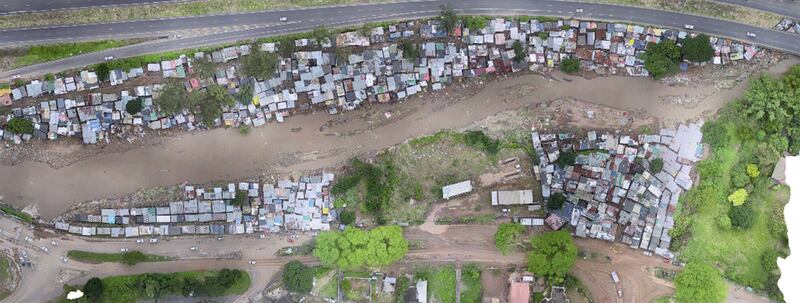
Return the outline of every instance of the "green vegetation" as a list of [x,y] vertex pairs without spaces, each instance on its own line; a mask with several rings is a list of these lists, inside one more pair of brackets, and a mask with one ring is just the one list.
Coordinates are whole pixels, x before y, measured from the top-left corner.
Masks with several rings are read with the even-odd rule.
[[111,68],[108,63],[103,62],[103,63],[98,64],[95,69],[95,71],[97,75],[99,81],[104,81],[108,80],[110,74]]
[[313,38],[318,44],[321,47],[325,42],[330,41],[332,36],[333,36],[334,32],[325,26],[321,25],[316,27],[312,30],[311,35]]
[[0,300],[6,299],[5,298],[10,295],[13,290],[6,287],[14,285],[14,281],[18,278],[15,274],[12,268],[13,261],[10,257],[4,254],[0,254]]
[[0,211],[1,211],[8,215],[16,218],[22,221],[30,224],[34,224],[35,223],[35,219],[33,217],[28,214],[14,208],[10,206],[4,205],[0,205]]
[[86,298],[91,302],[97,302],[101,300],[103,293],[103,282],[100,278],[94,277],[88,280],[84,285],[82,289]]
[[675,298],[678,302],[723,302],[727,294],[727,287],[720,275],[718,270],[709,265],[704,263],[690,262],[675,278],[676,289]]
[[354,223],[356,219],[356,216],[354,212],[348,210],[344,210],[339,213],[339,220],[341,224],[350,225]]
[[440,12],[439,17],[442,21],[442,25],[447,33],[452,33],[456,26],[458,22],[458,17],[452,7],[449,3],[440,6]]
[[176,81],[170,81],[166,83],[159,96],[153,101],[163,113],[170,114],[175,114],[185,110],[189,110],[197,116],[206,127],[214,126],[216,121],[221,115],[224,107],[235,105],[236,101],[232,96],[228,94],[227,89],[218,85],[208,85],[205,91],[201,90],[197,90],[187,93],[180,83]]
[[238,89],[235,95],[234,94],[234,99],[240,104],[247,106],[253,103],[253,85],[249,83],[243,83]]
[[460,302],[471,303],[481,303],[481,270],[477,264],[470,263],[464,265],[461,271],[461,281],[462,285],[461,290]]
[[138,98],[131,100],[126,103],[126,112],[132,115],[134,115],[140,113],[143,108],[142,100],[141,98]]
[[659,158],[657,158],[650,161],[650,170],[653,174],[657,174],[661,172],[663,169],[664,164],[663,159]]
[[678,64],[677,64],[681,57],[681,49],[672,40],[663,40],[657,44],[650,44],[647,48],[644,55],[644,67],[654,79],[660,79],[666,76],[673,74],[678,71]]
[[748,193],[746,189],[740,188],[735,191],[727,197],[727,200],[732,203],[733,206],[739,206],[745,203],[746,200],[748,196]]
[[130,266],[143,262],[157,262],[170,260],[169,257],[145,254],[139,251],[130,251],[122,253],[100,253],[75,250],[70,250],[67,254],[68,257],[75,260],[86,263],[106,263],[104,262],[121,263]]
[[504,223],[499,225],[498,229],[494,236],[496,248],[504,255],[508,254],[514,246],[519,245],[523,245],[521,240],[522,236],[525,232],[525,227],[518,223]]
[[531,246],[532,248],[527,257],[528,271],[540,276],[546,277],[550,282],[557,285],[562,283],[574,264],[577,256],[577,249],[569,233],[565,231],[555,231],[536,236],[531,239]]
[[256,46],[251,46],[252,51],[250,55],[241,57],[241,62],[242,66],[241,70],[243,75],[260,79],[269,79],[275,74],[279,59],[277,55],[261,50]]
[[429,301],[435,302],[450,303],[456,302],[455,294],[456,282],[455,267],[451,265],[439,267],[438,269],[427,268],[419,269],[415,274],[415,278],[418,280],[428,280],[428,285]]
[[230,202],[231,205],[242,206],[243,206],[249,203],[249,199],[247,191],[241,190],[237,190],[234,197]]
[[14,117],[8,121],[7,126],[6,124],[6,129],[11,131],[17,134],[30,134],[34,131],[34,126],[32,121],[28,119],[19,117]]
[[55,75],[51,73],[48,73],[44,75],[43,80],[46,81],[54,81],[55,79]]
[[365,192],[363,202],[364,209],[375,216],[380,223],[383,219],[383,213],[394,190],[396,181],[396,177],[393,164],[388,159],[384,159],[379,165],[375,165],[364,162],[354,158],[350,163],[351,171],[348,175],[342,177],[335,183],[331,189],[331,194],[338,195],[344,194],[355,187],[359,186],[363,183],[365,188]]
[[513,50],[515,55],[513,59],[514,62],[524,62],[526,59],[527,55],[525,51],[524,47],[520,41],[516,40],[512,45]]
[[[673,251],[679,251],[682,259],[688,263],[702,263],[713,265],[726,278],[743,285],[766,291],[773,300],[782,301],[782,295],[775,284],[780,276],[780,272],[764,270],[762,259],[766,252],[773,251],[782,256],[788,255],[786,227],[783,215],[783,207],[788,200],[789,190],[783,186],[773,186],[768,176],[783,151],[796,153],[800,145],[800,89],[800,66],[794,66],[789,73],[778,79],[763,75],[754,78],[749,89],[741,99],[735,101],[722,110],[715,121],[710,121],[703,127],[704,137],[712,147],[710,155],[696,166],[701,182],[683,196],[675,226],[671,231],[673,238]],[[732,193],[741,188],[747,189],[748,197],[742,205],[734,206],[726,198]],[[751,164],[756,165],[760,173],[754,178],[748,176],[746,167]],[[731,230],[720,216],[729,215]]]
[[284,265],[282,278],[284,286],[288,291],[296,293],[308,293],[313,288],[314,270],[306,266],[301,261],[293,260]]
[[251,285],[250,277],[245,271],[239,270],[222,269],[218,271],[203,271],[164,273],[149,273],[138,275],[118,276],[102,278],[100,285],[101,293],[98,300],[90,300],[87,296],[71,301],[66,299],[66,293],[78,289],[96,289],[99,283],[95,282],[90,285],[79,286],[73,285],[65,285],[64,293],[58,302],[73,302],[86,303],[90,302],[109,303],[132,303],[147,300],[155,300],[174,295],[186,297],[217,297],[244,293]]
[[[201,59],[192,61],[192,69],[195,74],[201,77],[206,78],[210,78],[215,74],[216,70],[216,64],[206,57],[204,57]],[[252,52],[257,52],[257,48],[251,48]],[[244,63],[245,59],[242,59],[243,64]]]
[[436,218],[435,224],[440,225],[470,224],[493,224],[496,220],[495,214],[483,214],[481,215],[475,215],[453,216],[444,216]]
[[109,40],[85,42],[73,43],[36,45],[29,48],[23,53],[25,54],[14,61],[13,68],[18,68],[24,66],[57,60],[86,53],[94,52],[139,43],[143,41],[142,39],[137,39],[133,40]]
[[407,40],[403,40],[399,42],[399,47],[402,51],[403,53],[403,57],[407,59],[414,59],[419,57],[421,52],[420,53],[420,49],[418,45]]
[[576,58],[569,58],[562,60],[559,67],[562,72],[569,73],[575,73],[579,71],[580,69],[580,60]]
[[485,28],[489,21],[493,18],[489,16],[461,16],[461,19],[465,27],[474,30],[481,29]]
[[344,232],[332,231],[320,233],[315,242],[314,254],[324,265],[333,266],[344,269],[354,269],[369,266],[373,267],[388,265],[402,258],[408,252],[408,242],[404,239],[402,229],[398,226],[381,226],[368,231],[361,230],[351,227],[347,227]]
[[710,60],[714,56],[715,50],[711,45],[709,36],[704,34],[700,34],[694,37],[688,37],[684,39],[682,48],[683,56],[686,59],[693,62],[706,62]]
[[557,164],[562,167],[570,166],[575,164],[575,161],[577,157],[577,153],[576,153],[572,151],[563,151],[565,152],[561,152],[555,162]]
[[561,193],[552,193],[550,197],[547,202],[547,206],[548,210],[552,210],[550,211],[557,210],[563,208],[564,204],[566,201],[566,197]]

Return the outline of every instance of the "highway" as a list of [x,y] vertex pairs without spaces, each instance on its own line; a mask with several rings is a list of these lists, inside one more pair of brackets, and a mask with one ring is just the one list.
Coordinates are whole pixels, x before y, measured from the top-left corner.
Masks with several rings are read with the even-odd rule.
[[75,9],[94,7],[104,7],[147,4],[171,2],[185,2],[193,0],[5,0],[0,3],[0,15],[51,11]]
[[[19,45],[84,40],[182,35],[182,38],[157,40],[152,42],[88,54],[0,73],[0,80],[8,79],[13,75],[29,76],[84,66],[101,61],[106,56],[124,57],[204,46],[297,32],[307,31],[319,25],[336,26],[356,25],[367,22],[436,16],[445,1],[419,1],[395,3],[363,4],[206,16],[84,25],[60,26],[23,29],[0,30],[0,40],[9,45]],[[480,0],[465,0],[451,3],[459,14],[564,16],[590,20],[622,21],[682,29],[687,24],[693,25],[695,31],[712,35],[732,38],[800,55],[800,38],[795,34],[775,31],[719,19],[658,10],[613,5],[547,0],[516,0],[502,1]],[[755,39],[746,37],[747,32],[757,33]],[[289,22],[278,22],[280,17],[287,17]],[[575,13],[578,8],[583,9],[583,13]]]
[[725,3],[732,4],[755,9],[774,13],[785,16],[791,17],[796,19],[800,19],[800,1],[784,0],[716,0],[714,1]]

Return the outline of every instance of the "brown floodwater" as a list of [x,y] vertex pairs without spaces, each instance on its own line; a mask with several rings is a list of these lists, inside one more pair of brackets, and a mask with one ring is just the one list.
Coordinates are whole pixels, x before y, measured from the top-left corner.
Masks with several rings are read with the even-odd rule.
[[[431,96],[424,96],[400,104],[371,106],[368,112],[381,113],[389,111],[399,113],[388,119],[364,119],[365,110],[344,113],[344,122],[319,130],[334,117],[321,113],[293,116],[281,124],[274,123],[253,129],[247,136],[238,135],[238,129],[218,129],[179,136],[162,145],[145,147],[121,153],[103,154],[55,170],[44,163],[26,162],[13,166],[0,166],[0,196],[8,203],[20,205],[35,204],[43,217],[51,218],[63,212],[73,203],[105,197],[124,195],[148,187],[177,184],[182,182],[203,183],[219,180],[234,180],[268,173],[278,173],[330,167],[361,153],[375,151],[400,143],[408,139],[444,129],[458,129],[502,111],[549,100],[572,97],[623,110],[640,112],[659,118],[664,124],[696,119],[713,112],[740,95],[747,83],[742,83],[731,89],[718,89],[712,86],[691,88],[669,86],[648,79],[612,76],[593,79],[570,77],[571,81],[562,80],[568,76],[556,74],[553,80],[537,75],[528,75],[487,82],[477,94],[457,102],[438,102]],[[670,95],[707,96],[701,102],[688,106],[663,103],[659,97]],[[792,59],[783,61],[770,69],[769,73],[781,73],[800,61]],[[376,125],[373,120],[385,120]]]

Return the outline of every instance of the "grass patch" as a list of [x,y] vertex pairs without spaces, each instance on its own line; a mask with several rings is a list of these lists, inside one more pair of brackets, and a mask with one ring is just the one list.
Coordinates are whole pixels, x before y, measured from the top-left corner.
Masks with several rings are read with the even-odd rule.
[[455,269],[453,265],[444,266],[437,269],[431,268],[427,268],[418,269],[414,276],[418,280],[428,280],[428,294],[431,298],[430,301],[446,303],[455,303],[455,292],[456,284]]
[[86,263],[122,263],[131,266],[143,262],[157,262],[170,260],[170,257],[145,254],[138,251],[132,251],[121,253],[100,253],[74,250],[70,250],[67,254],[68,257],[74,260]]
[[0,300],[4,299],[9,295],[10,295],[13,289],[7,289],[6,286],[12,286],[9,284],[13,283],[13,279],[15,278],[13,270],[11,266],[13,261],[7,256],[4,254],[0,254]]
[[463,266],[461,276],[461,281],[462,285],[461,290],[460,302],[467,303],[481,303],[481,269],[477,264],[471,263]]
[[480,215],[470,215],[454,217],[442,217],[436,218],[435,223],[441,225],[467,224],[490,224],[495,222],[495,218],[494,214],[484,214]]
[[30,224],[34,224],[35,222],[34,218],[28,214],[6,205],[0,205],[0,210],[7,214],[8,215]]
[[[223,269],[219,271],[200,271],[165,273],[150,273],[138,275],[117,276],[102,278],[103,284],[102,294],[99,303],[130,303],[156,299],[171,296],[180,296],[187,297],[191,294],[196,297],[217,297],[244,293],[250,287],[251,279],[247,271]],[[56,301],[61,302],[89,302],[86,297],[71,301],[66,299],[66,295],[69,291],[80,289],[82,286],[66,285],[64,294]]]
[[13,68],[18,68],[24,66],[46,62],[98,51],[125,46],[142,42],[145,39],[133,39],[129,40],[108,40],[73,43],[53,44],[32,46],[25,51],[23,56],[19,57],[14,63]]
[[710,0],[684,0],[680,1],[668,0],[593,0],[593,2],[615,4],[619,4],[672,11],[684,13],[688,13],[718,18],[768,28],[773,26],[778,23],[781,19],[779,15],[763,11],[752,9],[730,4],[725,4]]

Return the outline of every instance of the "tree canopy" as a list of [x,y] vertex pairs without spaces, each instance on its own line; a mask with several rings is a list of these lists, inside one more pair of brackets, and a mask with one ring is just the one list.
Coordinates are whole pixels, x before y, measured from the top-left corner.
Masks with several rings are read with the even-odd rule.
[[728,215],[730,218],[732,226],[738,229],[748,229],[754,224],[756,215],[757,215],[750,204],[746,202],[742,205],[730,207]]
[[525,51],[525,49],[522,43],[518,40],[517,40],[513,43],[512,47],[515,55],[513,59],[514,62],[521,62],[525,61],[527,55]]
[[[244,75],[262,80],[271,78],[275,74],[279,59],[275,54],[260,50],[256,47],[252,47],[253,50],[250,55],[243,56],[241,60],[242,66],[241,70]],[[288,41],[285,41],[280,44],[287,43],[292,43]]]
[[499,225],[498,229],[494,236],[495,241],[495,245],[500,252],[505,255],[510,252],[514,244],[521,244],[520,239],[525,230],[524,226],[518,223],[504,223]]
[[163,86],[159,95],[154,100],[155,104],[159,107],[160,111],[166,114],[176,114],[188,107],[187,96],[187,92],[179,82],[175,81],[169,81]]
[[103,81],[107,80],[109,76],[111,68],[109,67],[107,63],[104,62],[99,64],[96,67],[95,72],[98,78],[98,80]]
[[316,27],[312,30],[311,35],[316,42],[317,42],[320,47],[328,41],[330,40],[333,33],[330,29],[323,25],[321,25]]
[[284,285],[288,291],[296,293],[307,293],[312,289],[313,285],[314,272],[312,268],[308,267],[301,262],[296,260],[293,260],[284,265],[283,273],[282,277]]
[[126,108],[126,112],[132,115],[134,115],[140,112],[143,108],[143,103],[140,97],[135,99],[127,101],[125,108]]
[[655,158],[657,159],[653,159],[650,163],[650,171],[655,174],[656,174],[660,173],[663,169],[664,164],[663,159],[659,158]]
[[339,213],[339,219],[340,223],[346,225],[350,225],[354,223],[356,219],[356,214],[352,211],[348,210],[344,210]]
[[643,65],[653,78],[658,79],[678,71],[678,67],[677,63],[681,56],[681,50],[675,43],[670,40],[664,40],[657,44],[650,44],[645,51],[644,58],[645,64]]
[[565,231],[557,231],[543,234],[532,238],[531,243],[532,248],[527,258],[528,270],[534,274],[546,277],[556,284],[560,283],[571,269],[575,262],[577,255],[577,249],[569,233]]
[[8,121],[6,128],[14,133],[19,134],[30,134],[34,131],[34,126],[32,121],[28,119],[19,117],[14,117]]
[[748,193],[746,189],[742,188],[740,188],[735,191],[728,196],[728,201],[732,203],[733,206],[739,206],[745,203],[745,202],[748,197]]
[[216,66],[212,61],[205,57],[197,60],[192,61],[192,66],[193,72],[201,77],[205,78],[209,78],[213,76],[216,70]]
[[455,12],[449,3],[440,6],[440,17],[442,21],[442,25],[447,33],[452,33],[458,21],[458,18]]
[[566,152],[561,152],[555,162],[557,164],[562,167],[562,168],[570,165],[574,165],[577,157],[576,153],[572,151],[564,151]]
[[100,278],[95,277],[91,278],[84,284],[83,289],[86,298],[91,302],[98,302],[101,300],[103,292],[103,282]]
[[402,258],[408,252],[408,243],[403,236],[402,228],[398,226],[381,226],[368,231],[363,230],[352,227],[348,227],[342,232],[335,231],[323,232],[318,235],[315,242],[314,254],[323,264],[344,269],[354,269],[366,266],[383,266],[388,265]]
[[576,58],[568,58],[563,60],[562,60],[560,64],[560,69],[562,72],[569,73],[574,73],[579,71],[580,69],[580,60]]
[[566,201],[566,197],[561,193],[556,192],[558,193],[552,193],[547,202],[547,208],[550,210],[556,210],[561,209]]
[[721,277],[719,271],[706,263],[690,262],[682,271],[677,274],[675,278],[676,290],[674,297],[676,301],[689,303],[702,302],[712,303],[717,302],[722,302],[726,299],[727,287]]
[[697,36],[684,39],[682,51],[685,58],[690,61],[695,62],[706,62],[710,60],[714,55],[715,51],[711,45],[709,40],[709,36],[702,34],[697,35]]

